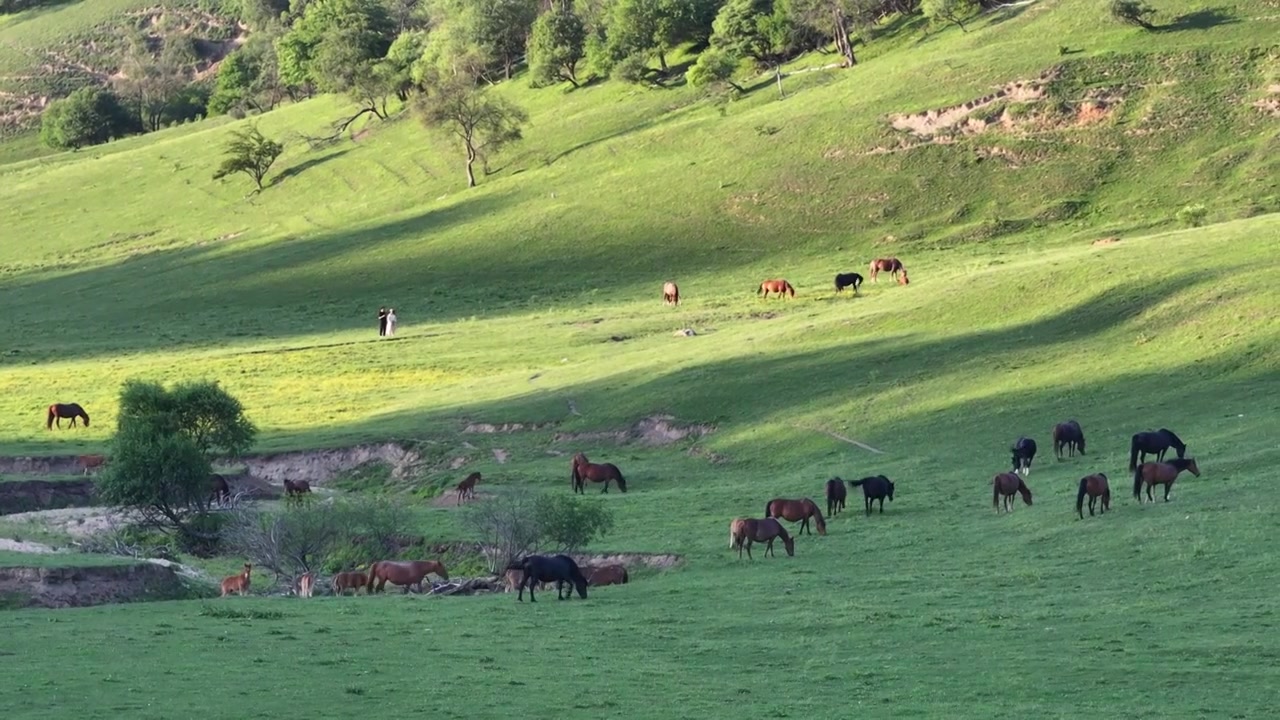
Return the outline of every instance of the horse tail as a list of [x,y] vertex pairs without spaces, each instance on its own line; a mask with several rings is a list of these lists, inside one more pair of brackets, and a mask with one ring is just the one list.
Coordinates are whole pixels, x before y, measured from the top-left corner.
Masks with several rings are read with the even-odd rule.
[[624,493],[626,492],[626,481],[619,469],[614,465],[614,470],[615,480],[620,491]]
[[771,513],[771,509],[773,502],[772,500],[767,502],[765,507],[764,516],[766,518],[772,517]]
[[1137,469],[1137,459],[1139,451],[1138,442],[1139,444],[1138,435],[1135,434],[1131,441],[1131,447],[1129,469],[1132,471]]
[[366,589],[367,593],[372,593],[374,588],[379,562],[373,562],[369,568]]
[[1140,495],[1142,482],[1142,471],[1141,467],[1137,467],[1134,471],[1134,480],[1133,493],[1134,497],[1140,499]]
[[54,405],[49,405],[47,412],[47,420],[46,425],[47,429],[52,429],[53,424],[56,417],[56,409]]
[[866,478],[855,481],[847,481],[850,488],[855,488],[861,486],[866,480]]
[[1082,510],[1084,501],[1087,491],[1088,477],[1080,479],[1077,498],[1077,510],[1082,518]]
[[759,287],[757,293],[758,296],[763,294],[764,290],[764,283],[762,282]]

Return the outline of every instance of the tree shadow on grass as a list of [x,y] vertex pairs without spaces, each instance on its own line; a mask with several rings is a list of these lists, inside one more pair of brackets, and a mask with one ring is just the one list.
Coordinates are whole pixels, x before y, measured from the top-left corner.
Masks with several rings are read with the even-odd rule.
[[316,157],[312,157],[295,164],[279,172],[271,181],[270,186],[279,184],[290,178],[295,177],[311,169],[343,156],[349,152],[352,148],[345,148]]
[[1205,30],[1224,25],[1233,24],[1240,22],[1229,7],[1215,7],[1196,11],[1178,16],[1172,23],[1155,27],[1156,32],[1175,32],[1189,30]]

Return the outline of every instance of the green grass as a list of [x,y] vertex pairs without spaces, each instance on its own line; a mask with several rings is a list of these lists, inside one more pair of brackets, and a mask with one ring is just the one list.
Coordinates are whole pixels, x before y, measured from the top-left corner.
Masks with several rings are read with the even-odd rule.
[[[262,116],[260,128],[288,142],[280,183],[247,200],[245,183],[208,181],[230,121],[188,126],[85,151],[0,165],[0,337],[0,451],[22,454],[101,451],[114,426],[115,394],[124,378],[215,378],[243,401],[267,451],[401,438],[418,444],[432,486],[480,469],[489,492],[527,486],[567,492],[566,453],[577,450],[623,467],[632,492],[605,496],[618,525],[594,550],[680,552],[686,565],[569,603],[516,604],[512,598],[238,599],[0,614],[0,635],[24,673],[0,674],[8,717],[103,717],[345,715],[351,703],[453,716],[700,717],[1179,717],[1262,717],[1274,706],[1275,656],[1265,639],[1280,609],[1265,582],[1277,547],[1272,519],[1279,458],[1271,425],[1280,395],[1275,251],[1277,124],[1249,106],[1277,75],[1274,19],[1147,35],[1110,24],[1096,2],[1040,2],[960,31],[882,36],[866,46],[854,71],[793,75],[784,101],[767,84],[723,109],[684,88],[658,92],[605,83],[572,93],[501,87],[532,115],[526,137],[474,191],[463,191],[457,153],[407,118],[378,126],[359,142],[312,152],[302,140],[346,108],[328,97]],[[1045,113],[1100,88],[1122,88],[1124,102],[1100,125],[981,135],[895,153],[887,115],[953,105],[1061,63]],[[819,496],[825,478],[879,473],[900,483],[884,516],[862,517],[857,496],[824,538],[801,538],[795,558],[739,560],[726,549],[727,524],[776,496]],[[1205,472],[1178,480],[1173,502],[1138,506],[1126,478],[1128,436],[1155,426],[1178,431]],[[1000,517],[990,509],[990,476],[1008,467],[1008,444],[1023,433],[1040,440],[1031,506]],[[656,448],[553,435],[620,429],[659,412],[717,427],[707,438]],[[893,253],[911,268],[912,285],[866,284],[860,298],[832,296],[831,276]],[[1095,470],[1109,474],[1116,492],[1111,515],[1076,521],[1074,483]],[[1052,460],[1048,430],[1067,417],[1082,422],[1091,454],[1062,464]],[[58,399],[87,405],[90,429],[44,431],[42,408]],[[460,512],[420,508],[424,533],[442,540],[467,536]],[[461,433],[467,422],[558,422],[540,431],[488,435]],[[779,275],[798,286],[797,299],[761,301],[752,294],[760,280]],[[374,309],[396,306],[402,333],[390,342],[374,337]],[[1211,226],[1175,230],[1178,209],[1204,202]],[[676,310],[659,304],[661,281],[678,279],[686,301]],[[1232,6],[1242,19],[1271,15],[1260,2]],[[874,455],[817,431],[839,433],[884,451]],[[349,478],[357,491],[375,484],[373,469]],[[1170,17],[1195,8],[1169,2]],[[1059,58],[1062,43],[1085,52]]]
[[117,556],[82,553],[25,553],[0,550],[0,567],[27,567],[48,568],[71,567],[94,567],[135,564],[137,560]]

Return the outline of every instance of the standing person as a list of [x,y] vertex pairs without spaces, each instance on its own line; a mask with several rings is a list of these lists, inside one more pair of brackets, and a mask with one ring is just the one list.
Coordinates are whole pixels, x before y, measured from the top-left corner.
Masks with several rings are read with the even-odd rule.
[[394,308],[390,308],[385,321],[385,336],[389,337],[394,336],[395,332],[397,319],[395,313]]
[[381,307],[378,312],[379,328],[379,337],[386,335],[388,312],[387,307]]

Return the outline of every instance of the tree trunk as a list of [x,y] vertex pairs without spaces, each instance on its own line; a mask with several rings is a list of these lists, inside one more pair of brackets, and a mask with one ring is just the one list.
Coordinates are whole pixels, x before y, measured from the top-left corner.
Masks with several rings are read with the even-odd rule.
[[659,50],[657,54],[660,63],[660,67],[663,73],[665,73],[669,70],[667,62],[665,58],[665,51]]
[[833,14],[833,34],[837,52],[843,57],[842,67],[851,67],[857,64],[856,57],[852,48],[844,15],[840,10],[836,9]]
[[776,83],[780,94],[780,98],[784,99],[786,97],[782,82],[782,75],[780,69],[780,63],[775,63],[774,67]]
[[476,159],[476,151],[471,142],[467,139],[466,144],[467,157],[466,170],[468,184],[468,188],[475,188],[476,182],[473,166]]

